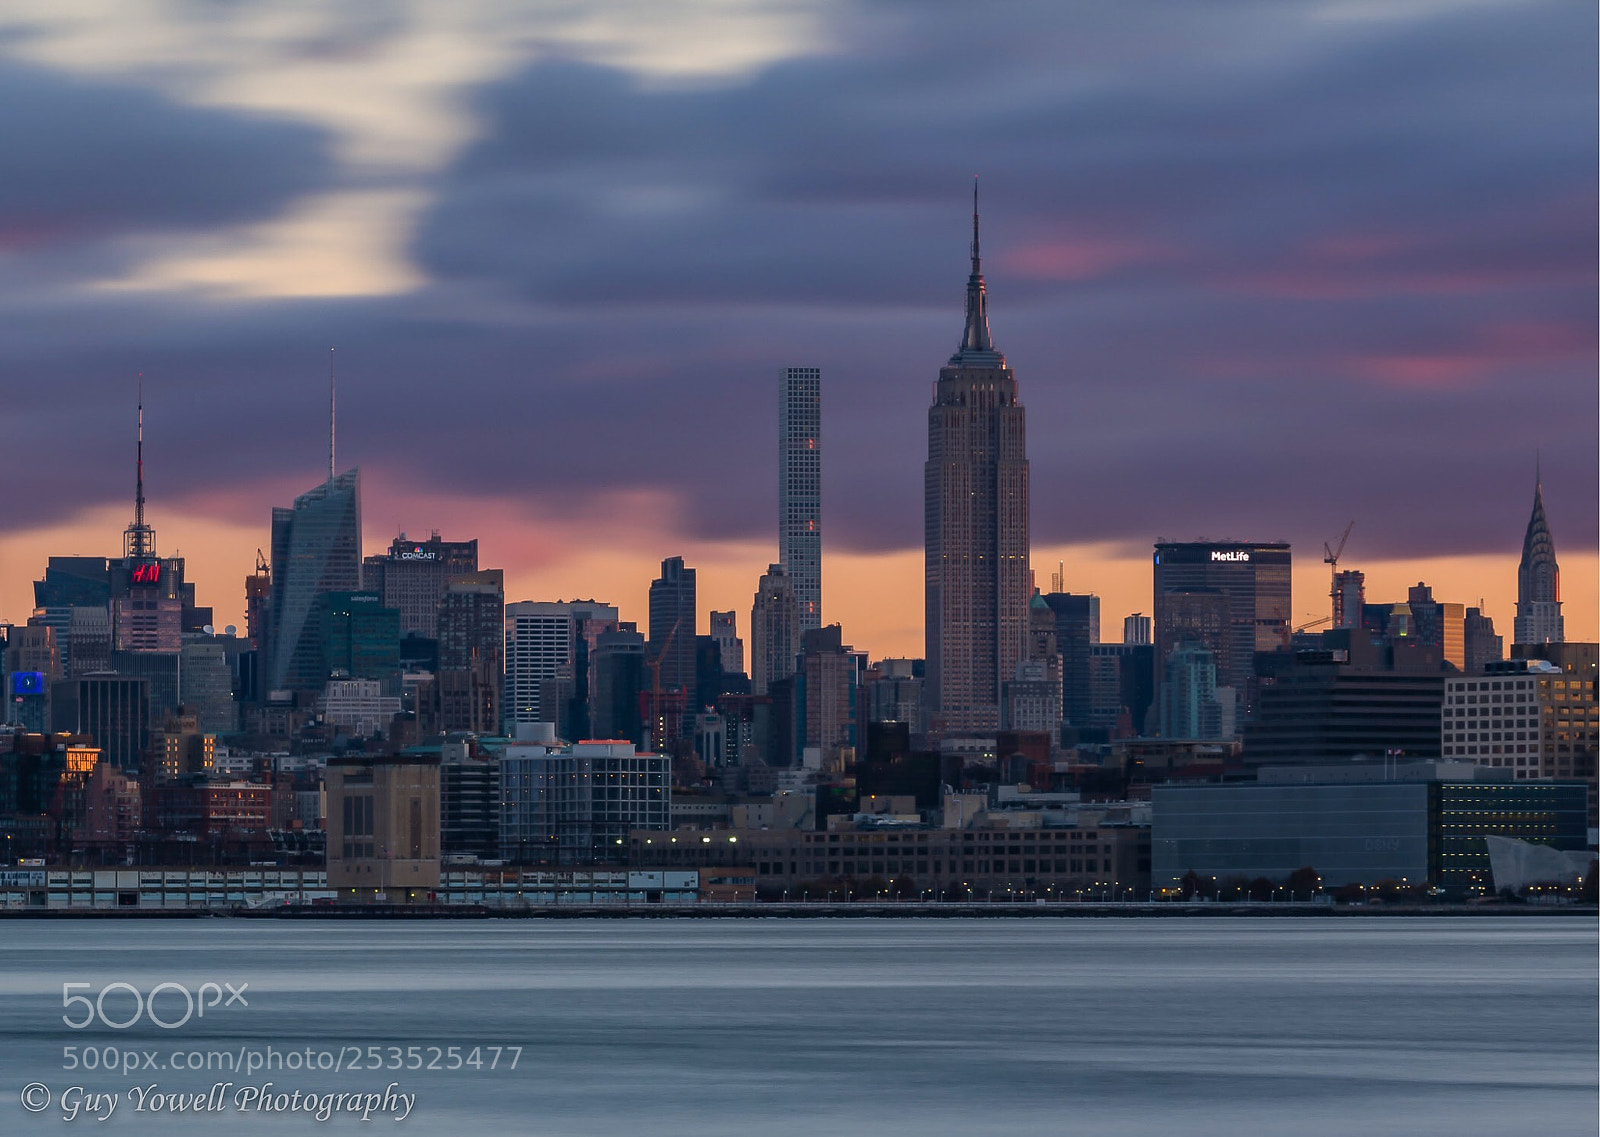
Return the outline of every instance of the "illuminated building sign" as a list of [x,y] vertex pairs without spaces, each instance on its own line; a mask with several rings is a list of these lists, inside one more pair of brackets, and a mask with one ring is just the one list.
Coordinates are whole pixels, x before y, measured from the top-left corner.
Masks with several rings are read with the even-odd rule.
[[133,566],[131,581],[136,584],[155,584],[159,583],[161,567],[160,562],[145,562]]
[[426,550],[418,545],[414,549],[397,551],[391,554],[392,559],[402,561],[433,561],[439,559],[436,551]]
[[1231,551],[1211,550],[1210,555],[1211,562],[1248,562],[1252,559],[1250,553],[1245,551]]
[[36,672],[17,672],[12,674],[12,695],[21,696],[43,694],[45,689],[45,678],[44,673]]

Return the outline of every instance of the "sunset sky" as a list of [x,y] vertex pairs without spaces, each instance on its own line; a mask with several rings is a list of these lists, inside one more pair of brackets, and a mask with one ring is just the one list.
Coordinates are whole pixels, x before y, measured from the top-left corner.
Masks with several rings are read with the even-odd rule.
[[776,553],[777,382],[784,365],[823,368],[824,618],[873,655],[922,654],[922,476],[931,385],[961,332],[972,176],[981,176],[991,324],[1027,407],[1037,582],[1064,563],[1068,589],[1101,594],[1103,638],[1119,639],[1122,614],[1151,610],[1150,546],[1158,539],[1291,540],[1297,625],[1328,614],[1323,545],[1356,521],[1341,566],[1367,571],[1369,600],[1395,600],[1421,579],[1442,599],[1485,605],[1509,643],[1516,566],[1538,459],[1563,579],[1568,639],[1597,639],[1596,8],[1567,0],[1209,0],[1205,3],[704,2],[331,4],[12,0],[0,18],[0,424],[0,620],[24,621],[47,554],[117,554],[131,510],[136,375],[144,373],[148,510],[162,554],[181,552],[219,624],[242,623],[243,586],[271,513],[326,477],[328,348],[337,346],[340,466],[360,465],[368,553],[398,533],[479,539],[483,566],[506,568],[508,600],[597,597],[643,623],[648,581],[671,554],[700,569],[700,608],[737,609],[743,635],[757,578]]

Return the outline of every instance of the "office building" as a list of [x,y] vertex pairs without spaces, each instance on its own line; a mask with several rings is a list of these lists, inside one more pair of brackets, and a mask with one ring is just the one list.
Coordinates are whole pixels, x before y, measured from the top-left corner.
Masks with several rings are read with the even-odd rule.
[[384,605],[378,593],[369,591],[329,591],[317,597],[317,619],[322,649],[322,674],[332,677],[391,681],[400,673],[400,612]]
[[360,591],[361,561],[359,470],[352,469],[297,497],[292,508],[274,508],[272,516],[271,559],[271,615],[272,635],[267,668],[267,690],[320,690],[327,676],[323,668],[321,629],[318,625],[318,596],[330,592]]
[[[508,734],[517,723],[554,722],[572,711],[556,704],[582,695],[586,701],[588,653],[601,631],[617,627],[617,608],[591,600],[547,602],[522,601],[504,605],[505,658],[503,711]],[[692,679],[693,640],[689,642]],[[582,691],[576,678],[583,675]]]
[[1139,613],[1134,613],[1124,618],[1122,643],[1130,645],[1147,645],[1152,643],[1152,617]]
[[1496,634],[1492,618],[1486,615],[1477,607],[1467,607],[1464,612],[1463,627],[1463,671],[1468,674],[1481,674],[1489,663],[1501,661],[1504,657],[1503,637]]
[[609,740],[581,742],[560,751],[545,745],[510,745],[500,762],[500,855],[518,863],[619,863],[626,860],[628,835],[634,830],[666,831],[669,827],[671,808],[671,759],[662,754],[637,752],[633,743]]
[[719,653],[720,671],[726,675],[739,675],[745,672],[743,641],[738,637],[736,611],[711,611],[709,615],[710,637],[716,641]]
[[[1059,741],[1065,702],[1063,694],[1063,654],[1058,648],[1059,613],[1053,610],[1045,597],[1035,594],[1029,606],[1029,636],[1025,657],[1017,662],[1013,676],[1004,686],[1002,728],[1009,731],[1041,733],[1049,737],[1053,745]],[[1086,656],[1083,683],[1086,697],[1089,687]]]
[[372,679],[331,679],[325,684],[322,694],[317,698],[316,705],[323,722],[338,733],[360,738],[387,736],[395,717],[400,713],[402,701],[401,696],[385,694],[384,684]]
[[922,728],[923,683],[921,661],[904,658],[881,659],[871,666],[866,674],[868,718],[869,723],[902,723],[911,732],[920,733]]
[[1413,670],[1395,669],[1396,649],[1366,648],[1369,657],[1362,657],[1359,630],[1327,633],[1328,651],[1297,653],[1286,672],[1261,689],[1256,718],[1244,729],[1244,759],[1251,765],[1343,762],[1362,757],[1376,760],[1387,755],[1430,760],[1440,756],[1439,712],[1444,690],[1444,677],[1436,663]]
[[1090,708],[1088,726],[1106,731],[1113,737],[1131,737],[1160,730],[1159,723],[1147,724],[1147,717],[1155,701],[1154,650],[1150,643],[1127,642],[1118,644],[1094,644],[1090,650]]
[[1313,868],[1325,889],[1387,881],[1437,888],[1456,898],[1492,892],[1485,835],[1517,838],[1578,850],[1585,844],[1584,787],[1577,783],[1515,782],[1467,763],[1423,762],[1284,772],[1262,771],[1261,783],[1199,786],[1160,785],[1153,788],[1152,887],[1175,889],[1190,872],[1209,882],[1261,878],[1279,884],[1298,869]]
[[183,707],[196,716],[199,730],[213,734],[235,732],[238,728],[238,705],[234,697],[232,666],[228,657],[228,643],[223,639],[202,634],[185,635],[179,655],[180,701]]
[[782,564],[772,564],[761,578],[753,602],[751,618],[751,690],[756,696],[767,695],[773,683],[786,679],[794,674],[800,643],[799,607],[792,580]]
[[340,892],[341,899],[402,903],[425,901],[438,886],[440,869],[440,779],[438,757],[407,755],[387,757],[366,755],[330,759],[325,773],[326,800],[327,886]]
[[1596,784],[1596,758],[1600,745],[1600,707],[1596,700],[1596,681],[1592,673],[1580,676],[1543,659],[1520,659],[1491,664],[1483,675],[1445,677],[1441,724],[1443,756],[1486,766],[1508,768],[1516,779],[1556,779],[1581,781],[1589,785],[1592,802]]
[[1218,686],[1215,662],[1211,650],[1202,643],[1190,641],[1179,645],[1167,657],[1164,679],[1160,689],[1160,730],[1164,738],[1201,740],[1231,738],[1234,732],[1235,703],[1233,690]]
[[842,642],[842,626],[835,624],[802,632],[799,693],[803,706],[797,725],[801,727],[800,749],[814,748],[819,751],[825,768],[836,768],[843,750],[857,746],[856,698],[865,668],[865,656]]
[[1333,573],[1331,626],[1336,629],[1360,627],[1366,601],[1364,586],[1364,573],[1356,570],[1344,570]]
[[1026,455],[1024,410],[1019,401],[1015,376],[993,342],[988,323],[975,200],[965,323],[961,343],[939,375],[929,416],[928,458],[925,467],[925,586],[926,688],[934,729],[953,735],[991,734],[999,728],[1002,684],[1013,676],[1024,649],[1028,603],[1032,593],[1029,560],[1029,473]]
[[1458,671],[1466,670],[1465,643],[1465,607],[1461,603],[1435,601],[1431,588],[1421,581],[1409,590],[1407,604],[1411,614],[1413,635],[1422,643],[1437,651],[1443,663]]
[[51,687],[51,731],[90,737],[104,759],[123,772],[137,771],[148,740],[151,720],[148,679],[110,674],[102,674],[55,682]]
[[1542,500],[1542,485],[1537,482],[1532,512],[1526,529],[1518,573],[1518,590],[1514,628],[1514,644],[1560,643],[1564,641],[1564,621],[1561,611],[1559,568]]
[[363,590],[377,593],[384,607],[398,609],[401,635],[436,639],[439,609],[447,584],[455,578],[478,572],[478,541],[445,542],[436,531],[425,541],[408,541],[403,533],[397,537],[386,552],[365,558],[362,566]]
[[440,850],[443,857],[470,857],[482,860],[495,860],[499,854],[499,758],[496,752],[480,747],[471,739],[447,739],[441,746],[440,767]]
[[644,743],[642,696],[648,689],[646,674],[646,648],[643,636],[631,623],[600,634],[590,658],[590,720],[592,733],[599,739],[626,739],[638,746]]
[[779,473],[780,559],[794,584],[802,632],[821,627],[821,524],[820,369],[792,367],[783,370],[780,403]]
[[1100,642],[1100,616],[1099,599],[1097,595],[1054,592],[1042,596],[1043,602],[1055,619],[1055,641],[1061,657],[1061,677],[1063,696],[1061,720],[1073,726],[1082,727],[1090,725],[1091,690],[1090,661],[1092,646]]
[[1238,691],[1247,717],[1254,703],[1254,666],[1256,653],[1277,651],[1289,647],[1291,604],[1291,555],[1288,543],[1195,542],[1191,543],[1159,542],[1154,549],[1154,638],[1158,653],[1157,668],[1163,670],[1167,656],[1185,640],[1198,640],[1211,649],[1215,660],[1218,684]]
[[487,570],[456,576],[447,584],[438,609],[438,690],[440,730],[494,734],[500,730],[505,636],[503,570]]
[[658,679],[657,689],[663,692],[681,692],[691,696],[695,690],[696,571],[686,567],[681,556],[662,560],[661,575],[651,583],[649,593],[648,650],[653,682]]

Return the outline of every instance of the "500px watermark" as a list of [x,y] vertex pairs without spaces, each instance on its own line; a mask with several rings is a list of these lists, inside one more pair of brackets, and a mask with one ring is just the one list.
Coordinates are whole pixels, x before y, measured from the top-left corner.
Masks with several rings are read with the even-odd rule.
[[177,1029],[194,1018],[204,1018],[207,1011],[249,1005],[245,992],[249,984],[203,982],[193,991],[183,984],[172,981],[158,983],[147,994],[132,984],[119,981],[104,985],[96,992],[91,982],[63,982],[62,987],[63,1008],[62,1021],[71,1029],[82,1030],[98,1024],[113,1030],[125,1030],[144,1020],[161,1029]]
[[141,1071],[216,1071],[249,1074],[279,1071],[466,1071],[477,1072],[512,1071],[517,1068],[523,1046],[469,1043],[460,1045],[342,1046],[337,1048],[260,1046],[242,1045],[235,1050],[163,1050],[111,1045],[64,1046],[62,1070],[101,1070],[129,1074]]

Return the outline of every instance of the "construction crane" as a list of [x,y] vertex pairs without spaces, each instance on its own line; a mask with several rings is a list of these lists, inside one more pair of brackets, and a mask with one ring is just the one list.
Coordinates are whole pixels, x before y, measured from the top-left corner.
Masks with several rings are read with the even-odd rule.
[[1345,626],[1342,600],[1338,586],[1338,561],[1355,523],[1353,519],[1346,527],[1338,541],[1337,547],[1330,547],[1328,543],[1324,543],[1325,556],[1324,563],[1330,565],[1330,584],[1331,620],[1335,627]]

